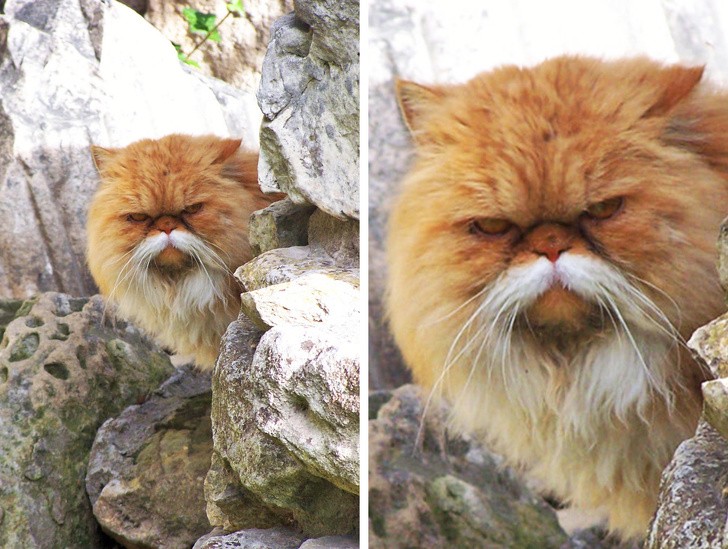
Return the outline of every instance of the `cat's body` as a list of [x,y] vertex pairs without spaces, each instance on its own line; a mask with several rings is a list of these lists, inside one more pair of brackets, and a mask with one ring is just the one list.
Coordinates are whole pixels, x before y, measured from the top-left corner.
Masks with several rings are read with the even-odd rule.
[[257,184],[257,153],[240,150],[240,140],[203,136],[170,135],[158,140],[141,140],[121,149],[91,148],[101,177],[101,184],[90,206],[88,218],[88,259],[90,270],[102,293],[117,304],[120,314],[135,321],[167,347],[179,353],[193,356],[198,367],[211,368],[216,361],[221,336],[239,311],[241,290],[231,273],[252,257],[248,237],[248,222],[251,212],[265,207],[278,197],[264,196]]
[[644,59],[610,62],[564,56],[530,69],[507,67],[477,77],[464,85],[427,87],[405,82],[398,85],[400,104],[419,153],[393,208],[388,241],[388,312],[393,333],[417,382],[452,401],[455,424],[484,436],[513,465],[523,468],[555,496],[576,506],[602,509],[611,529],[624,537],[641,537],[655,506],[659,477],[677,445],[693,433],[701,407],[699,384],[706,374],[677,341],[722,312],[723,301],[714,266],[715,244],[719,223],[728,212],[728,98],[697,86],[703,70],[661,66]]

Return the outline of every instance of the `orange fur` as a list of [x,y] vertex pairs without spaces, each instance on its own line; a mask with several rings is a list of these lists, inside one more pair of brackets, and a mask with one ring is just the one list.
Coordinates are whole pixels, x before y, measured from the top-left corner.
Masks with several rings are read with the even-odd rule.
[[417,155],[394,206],[388,236],[388,313],[393,333],[417,381],[453,402],[455,422],[464,429],[478,431],[513,464],[526,470],[555,495],[578,506],[602,508],[612,530],[627,538],[641,537],[654,510],[660,474],[678,443],[693,433],[701,407],[699,384],[706,374],[677,343],[724,309],[714,264],[717,229],[728,212],[728,96],[699,84],[703,69],[660,65],[644,58],[608,62],[582,57],[558,57],[530,69],[505,66],[460,85],[428,86],[398,81],[397,89],[402,112],[416,142]]
[[257,153],[240,150],[240,140],[209,136],[197,137],[175,134],[156,140],[142,140],[120,149],[91,148],[101,183],[90,207],[88,217],[88,264],[102,294],[118,304],[120,313],[135,321],[174,351],[194,356],[198,366],[211,369],[217,357],[220,338],[227,326],[239,314],[240,288],[231,273],[252,257],[248,237],[248,220],[251,212],[265,207],[278,197],[264,196],[257,184]]

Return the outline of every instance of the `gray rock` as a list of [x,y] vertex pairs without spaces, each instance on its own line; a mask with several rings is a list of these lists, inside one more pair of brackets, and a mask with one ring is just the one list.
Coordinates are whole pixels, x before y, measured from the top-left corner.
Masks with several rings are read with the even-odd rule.
[[359,545],[358,541],[352,537],[344,536],[326,536],[319,538],[306,540],[300,547],[300,549],[358,549]]
[[703,417],[728,440],[728,315],[727,313],[695,331],[687,344],[710,369],[712,373],[717,379],[705,382],[701,385],[704,399]]
[[168,357],[139,333],[133,326],[114,318],[99,296],[88,299],[72,298],[65,294],[48,293],[22,305],[6,329],[0,348],[0,506],[2,510],[1,547],[98,547],[100,542],[100,533],[83,486],[88,453],[97,429],[105,419],[117,414],[125,407],[143,398],[174,372]]
[[[341,221],[318,210],[311,215],[308,225],[308,246],[296,246],[274,249],[260,255],[238,269],[235,275],[246,290],[250,292],[278,284],[292,282],[298,277],[306,275],[317,274],[345,282],[353,286],[359,286],[359,230],[358,223],[354,221]],[[356,308],[356,302],[350,305]]]
[[369,548],[428,547],[560,547],[567,537],[559,526],[554,511],[518,479],[514,472],[502,465],[501,460],[467,436],[447,432],[447,413],[443,406],[432,404],[423,418],[423,401],[418,387],[407,385],[393,391],[387,400],[382,393],[375,393],[374,408],[375,419],[369,421],[369,497],[370,515]]
[[702,422],[697,429],[696,435],[679,446],[671,462],[663,473],[657,510],[644,545],[644,549],[680,549],[684,548],[709,549],[724,548],[728,546],[728,529],[726,521],[728,514],[728,442],[707,423]]
[[[230,475],[209,474],[205,484],[210,523],[228,530],[259,527],[251,508],[239,505],[243,498],[256,499],[264,505],[263,521],[278,517],[278,524],[294,525],[310,536],[348,534],[356,530],[358,509],[358,349],[356,345],[345,345],[337,338],[323,339],[322,331],[303,327],[271,328],[255,346],[261,335],[244,316],[228,327],[213,378],[213,402],[212,417],[215,449],[213,463],[225,464],[238,480],[239,487],[230,484]],[[242,517],[236,513],[241,507],[246,512]]]
[[0,217],[4,222],[0,235],[0,296],[24,299],[40,291],[62,291],[74,295],[92,295],[96,288],[85,266],[85,225],[87,204],[97,187],[97,177],[89,152],[89,145],[122,146],[137,139],[174,133],[240,135],[249,146],[256,147],[260,114],[254,98],[183,69],[170,42],[129,8],[113,1],[83,0],[8,0],[0,17]]
[[278,19],[271,29],[271,40],[263,65],[258,101],[265,118],[261,130],[260,182],[265,191],[285,191],[294,202],[314,204],[334,217],[358,219],[359,215],[359,2],[354,0],[336,1],[301,0],[295,3],[295,13]]
[[281,283],[242,294],[242,311],[263,329],[281,325],[299,325],[324,327],[349,339],[351,334],[357,330],[359,322],[359,310],[357,306],[359,294],[359,287],[344,280],[338,280],[333,276],[313,272],[300,276],[289,282]]
[[305,246],[308,242],[308,221],[315,208],[314,206],[305,204],[295,204],[288,199],[274,203],[262,210],[253,213],[250,220],[249,229],[249,239],[255,256],[267,251],[278,248],[294,246]]
[[718,265],[719,277],[723,288],[728,293],[728,218],[721,224],[720,234],[718,242]]
[[298,549],[306,537],[287,528],[277,527],[266,529],[253,529],[243,530],[228,534],[213,533],[198,540],[192,549]]
[[209,373],[196,371],[191,365],[179,370],[142,404],[129,407],[119,416],[104,423],[97,433],[89,459],[86,487],[97,520],[105,532],[126,547],[178,548],[192,545],[210,527],[205,513],[204,480],[209,468],[212,449],[212,434],[209,416],[211,399]]

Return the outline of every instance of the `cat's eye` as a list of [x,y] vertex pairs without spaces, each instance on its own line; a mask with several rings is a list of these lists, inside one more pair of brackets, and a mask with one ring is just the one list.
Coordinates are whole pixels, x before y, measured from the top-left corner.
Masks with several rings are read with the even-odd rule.
[[183,211],[184,214],[193,214],[198,212],[202,209],[203,205],[203,203],[197,203],[186,207]]
[[138,222],[143,222],[149,220],[150,218],[147,214],[139,213],[133,213],[127,215],[127,219],[131,221]]
[[585,212],[587,216],[593,219],[600,220],[608,219],[617,213],[621,208],[624,201],[623,197],[616,197],[592,204],[587,208]]
[[476,234],[483,234],[491,236],[496,236],[503,235],[510,231],[515,226],[509,221],[504,219],[492,218],[480,218],[473,220],[470,224],[470,231]]

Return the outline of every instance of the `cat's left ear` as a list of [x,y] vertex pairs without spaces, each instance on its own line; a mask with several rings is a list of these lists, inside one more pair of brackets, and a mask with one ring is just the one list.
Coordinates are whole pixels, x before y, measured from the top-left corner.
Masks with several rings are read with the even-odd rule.
[[94,145],[90,145],[90,150],[92,157],[93,161],[97,171],[100,172],[103,168],[108,162],[116,153],[117,149],[106,148]]
[[668,113],[690,94],[700,81],[703,75],[705,66],[691,67],[687,67],[675,65],[660,70],[658,84],[659,82],[660,93],[657,99],[643,114],[642,118],[647,118],[664,115]]
[[234,154],[238,151],[242,143],[242,139],[221,139],[218,148],[218,153],[213,163],[217,164],[222,163],[226,161]]
[[404,80],[397,79],[395,83],[395,89],[397,100],[405,122],[410,131],[416,140],[422,128],[422,122],[424,117],[440,104],[443,94],[440,88],[433,86],[427,86]]

